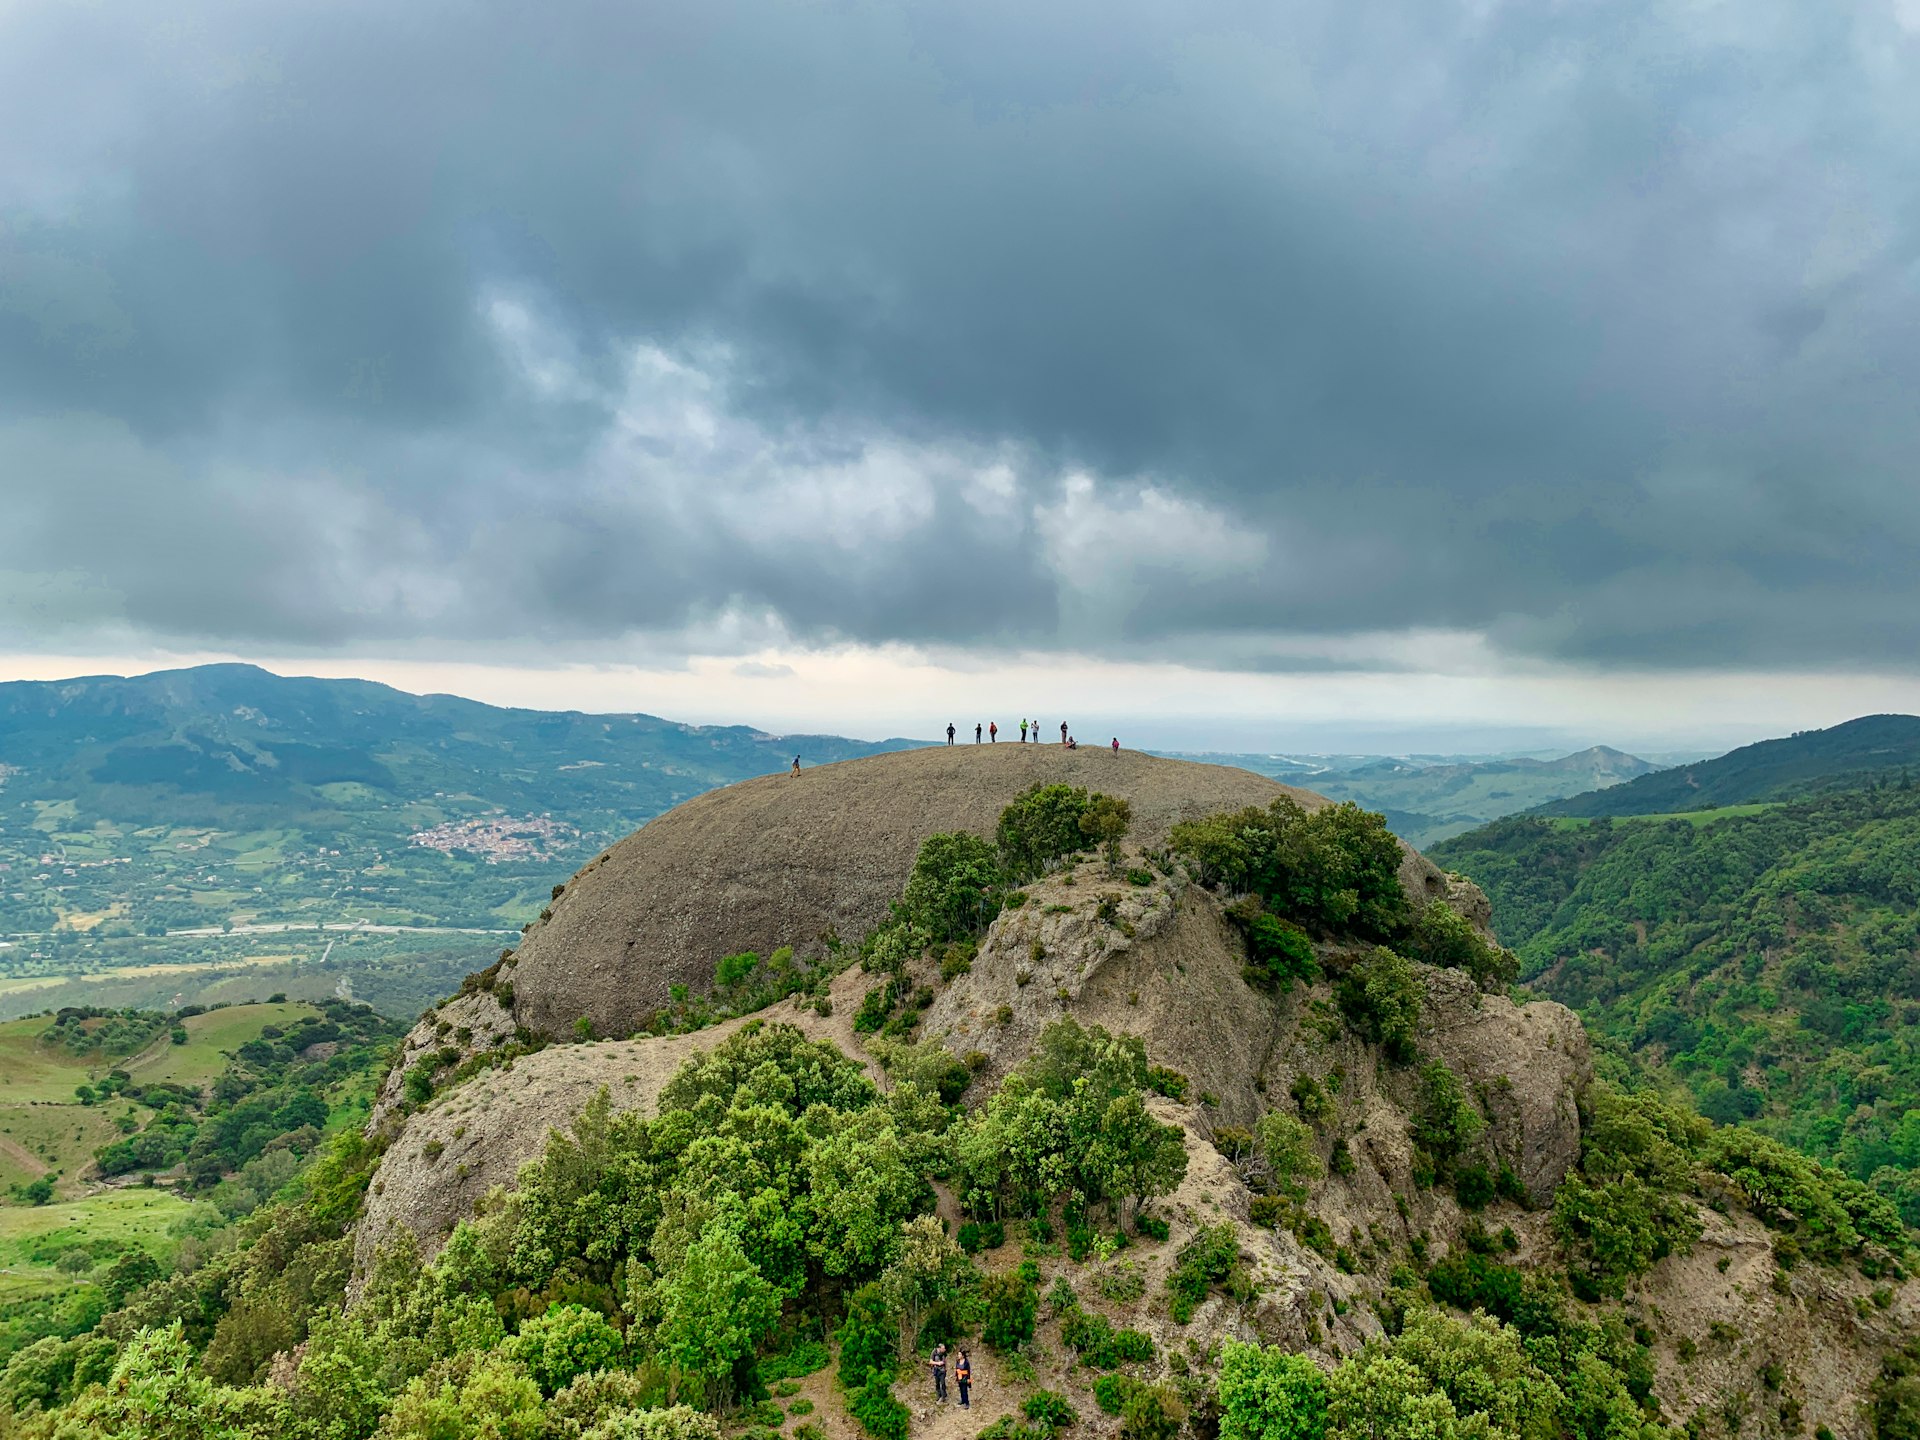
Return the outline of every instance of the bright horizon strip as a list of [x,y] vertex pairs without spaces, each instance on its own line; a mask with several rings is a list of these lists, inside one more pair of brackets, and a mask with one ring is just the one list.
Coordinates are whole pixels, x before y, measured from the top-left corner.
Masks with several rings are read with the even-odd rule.
[[1466,752],[1462,736],[1512,732],[1517,742],[1503,748],[1568,747],[1602,743],[1626,750],[1722,749],[1880,712],[1920,713],[1920,677],[1863,674],[1644,672],[1596,674],[1560,667],[1501,673],[1365,670],[1253,673],[1031,654],[998,659],[852,647],[831,651],[777,650],[746,656],[694,656],[677,665],[567,663],[542,666],[371,656],[279,656],[157,651],[86,655],[0,654],[0,680],[57,680],[92,675],[130,675],[210,663],[248,662],[283,675],[377,681],[416,694],[453,694],[493,705],[600,713],[642,712],[696,725],[748,725],[773,733],[825,733],[866,739],[939,737],[949,719],[965,731],[976,721],[999,720],[1004,741],[1022,717],[1039,717],[1049,732],[1066,718],[1083,744],[1105,744],[1114,733],[1131,748],[1236,751]]

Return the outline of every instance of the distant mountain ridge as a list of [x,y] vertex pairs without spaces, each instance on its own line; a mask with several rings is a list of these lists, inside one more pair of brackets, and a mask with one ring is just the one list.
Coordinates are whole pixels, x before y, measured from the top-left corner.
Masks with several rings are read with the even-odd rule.
[[1498,818],[1585,791],[1622,784],[1657,771],[1654,763],[1607,746],[1598,745],[1550,760],[1527,756],[1475,760],[1429,759],[1417,756],[1367,757],[1356,763],[1319,767],[1289,756],[1222,755],[1195,757],[1236,764],[1341,800],[1350,800],[1384,814],[1392,830],[1419,849]]
[[99,786],[136,805],[144,792],[177,807],[327,805],[326,786],[355,785],[389,793],[470,790],[506,805],[540,803],[545,808],[591,797],[593,810],[636,805],[656,812],[701,789],[785,767],[796,753],[811,764],[907,747],[915,741],[866,742],[830,736],[777,736],[745,726],[706,727],[680,724],[642,713],[608,714],[504,708],[449,695],[416,695],[371,681],[281,676],[249,664],[219,664],[132,677],[96,676],[49,682],[0,682],[0,761],[14,771],[6,785],[16,799]]
[[1742,747],[1719,757],[1645,774],[1612,788],[1568,796],[1536,807],[1531,814],[1588,818],[1697,811],[1785,798],[1817,789],[1837,789],[1881,775],[1920,768],[1920,716],[1885,714],[1858,718],[1826,729],[1807,731]]
[[[372,681],[284,677],[251,665],[221,664],[143,675],[0,684],[0,932],[142,933],[227,922],[363,918],[380,922],[514,927],[537,910],[559,853],[593,850],[696,793],[788,767],[797,753],[808,766],[909,747],[922,742],[772,734],[745,726],[689,726],[649,715],[514,710],[447,695],[416,696]],[[488,842],[517,826],[501,843],[445,854],[424,836],[470,833]]]

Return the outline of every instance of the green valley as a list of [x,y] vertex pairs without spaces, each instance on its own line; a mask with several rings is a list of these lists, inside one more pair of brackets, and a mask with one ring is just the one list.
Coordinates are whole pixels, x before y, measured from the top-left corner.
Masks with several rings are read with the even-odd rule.
[[1861,789],[1643,818],[1510,818],[1437,846],[1433,857],[1478,882],[1492,899],[1501,938],[1519,953],[1527,984],[1578,1009],[1596,1036],[1612,1047],[1619,1075],[1642,1073],[1661,1086],[1684,1087],[1703,1114],[1722,1122],[1744,1122],[1834,1163],[1898,1201],[1909,1221],[1920,1222],[1920,807],[1920,791],[1904,778]]
[[[368,999],[410,1016],[497,952],[547,903],[551,883],[651,816],[716,785],[784,769],[797,753],[808,766],[908,745],[677,724],[641,714],[595,715],[503,709],[449,696],[416,696],[367,682],[282,677],[247,665],[218,665],[146,675],[0,684],[0,1016],[71,1003],[182,1004],[268,993],[338,994],[345,973]],[[394,994],[372,957],[426,973]],[[275,972],[238,988],[218,983],[245,968]],[[111,1001],[94,998],[110,976]]]

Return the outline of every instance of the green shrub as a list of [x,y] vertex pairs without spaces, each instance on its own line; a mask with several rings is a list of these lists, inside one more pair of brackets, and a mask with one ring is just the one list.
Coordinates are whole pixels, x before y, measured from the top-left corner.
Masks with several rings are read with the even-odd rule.
[[1170,1238],[1170,1225],[1166,1220],[1143,1213],[1136,1215],[1134,1223],[1136,1232],[1154,1241],[1165,1242]]
[[984,930],[999,911],[1006,877],[994,847],[979,837],[963,831],[931,834],[921,844],[902,896],[901,911],[934,941],[964,940]]
[[1410,957],[1431,965],[1467,971],[1484,990],[1504,990],[1518,975],[1518,958],[1511,952],[1482,938],[1467,920],[1442,899],[1429,903],[1416,919],[1403,942]]
[[1301,927],[1267,912],[1257,898],[1249,897],[1228,907],[1227,914],[1241,932],[1250,964],[1263,984],[1277,984],[1283,992],[1296,980],[1313,981],[1319,977],[1320,971],[1312,941]]
[[996,829],[996,839],[1002,868],[1017,881],[1041,874],[1052,861],[1085,849],[1090,840],[1080,824],[1098,798],[1084,788],[1036,783],[1003,810]]
[[998,1351],[1013,1351],[1028,1343],[1033,1337],[1038,1305],[1038,1290],[1027,1276],[1016,1270],[992,1272],[982,1278],[978,1293],[982,1309],[981,1332],[983,1342]]
[[1145,1292],[1146,1280],[1136,1265],[1128,1261],[1112,1265],[1102,1272],[1096,1280],[1096,1286],[1103,1297],[1116,1304],[1129,1305],[1141,1298]]
[[1087,1312],[1076,1305],[1065,1310],[1062,1325],[1062,1341],[1079,1354],[1084,1363],[1099,1369],[1112,1369],[1124,1363],[1150,1361],[1155,1352],[1151,1338],[1142,1332],[1125,1328],[1116,1329],[1105,1315]]
[[1351,934],[1388,941],[1404,929],[1408,920],[1406,899],[1398,880],[1401,849],[1381,816],[1348,804],[1326,806],[1311,813],[1283,796],[1265,808],[1252,807],[1174,826],[1169,843],[1200,881],[1231,893],[1257,895],[1270,911],[1325,934]]
[[856,1033],[872,1033],[882,1028],[892,1011],[894,1000],[893,987],[888,983],[867,991],[855,1015],[853,1026]]
[[1146,1085],[1157,1094],[1180,1103],[1185,1103],[1189,1085],[1188,1078],[1183,1074],[1163,1065],[1151,1065],[1147,1070]]
[[1118,1416],[1123,1413],[1126,1402],[1132,1391],[1140,1386],[1140,1382],[1129,1376],[1118,1374],[1104,1374],[1095,1380],[1092,1391],[1097,1406],[1106,1414]]
[[762,1380],[769,1383],[805,1377],[826,1367],[831,1361],[831,1353],[824,1343],[816,1339],[805,1339],[796,1342],[784,1351],[768,1356],[759,1362],[758,1371]]
[[1129,1440],[1173,1440],[1187,1419],[1187,1409],[1177,1392],[1170,1386],[1163,1384],[1140,1384],[1126,1397],[1121,1414],[1121,1433]]
[[1377,946],[1368,957],[1352,967],[1336,985],[1336,998],[1342,1013],[1356,1033],[1382,1046],[1389,1058],[1405,1064],[1415,1057],[1424,989],[1410,962],[1390,949]]
[[1221,1440],[1321,1440],[1326,1432],[1327,1384],[1324,1374],[1308,1357],[1271,1347],[1228,1341],[1224,1347],[1218,1382]]
[[1239,1260],[1237,1240],[1232,1224],[1202,1229],[1181,1249],[1165,1283],[1171,1296],[1170,1312],[1177,1323],[1185,1324],[1212,1286],[1226,1280]]
[[841,1384],[851,1391],[864,1387],[871,1377],[882,1377],[889,1382],[894,1374],[898,1329],[878,1284],[870,1283],[858,1288],[850,1298],[846,1317],[839,1332],[840,1356],[837,1372]]
[[611,1368],[625,1349],[620,1331],[598,1312],[576,1304],[555,1304],[544,1314],[526,1321],[507,1345],[507,1353],[525,1367],[544,1395],[550,1397],[581,1375]]
[[1021,1405],[1021,1411],[1027,1418],[1053,1432],[1078,1423],[1078,1414],[1064,1396],[1051,1390],[1041,1389],[1028,1396]]
[[875,1440],[908,1440],[911,1411],[892,1394],[891,1382],[877,1375],[850,1396],[849,1412]]

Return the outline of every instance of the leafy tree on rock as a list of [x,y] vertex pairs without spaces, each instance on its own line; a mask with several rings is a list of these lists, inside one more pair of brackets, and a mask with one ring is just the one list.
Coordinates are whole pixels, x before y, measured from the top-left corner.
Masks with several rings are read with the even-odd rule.
[[1221,1440],[1324,1440],[1327,1424],[1328,1386],[1324,1373],[1307,1356],[1229,1340],[1224,1348],[1218,1382]]

